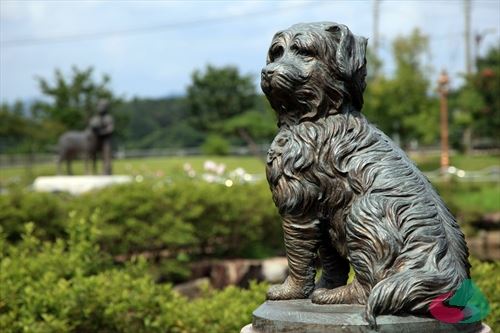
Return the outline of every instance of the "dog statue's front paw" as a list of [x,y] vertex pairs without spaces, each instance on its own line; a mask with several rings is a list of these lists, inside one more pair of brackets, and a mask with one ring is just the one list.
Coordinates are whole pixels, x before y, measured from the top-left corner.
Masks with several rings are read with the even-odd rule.
[[331,289],[321,288],[317,288],[312,294],[311,299],[312,303],[321,304],[332,304],[335,302],[332,302],[331,297],[332,290]]
[[288,277],[283,284],[278,285],[274,285],[270,287],[267,293],[267,300],[282,300],[297,299],[301,299],[308,298],[311,292],[312,292],[312,288],[308,288],[295,283]]

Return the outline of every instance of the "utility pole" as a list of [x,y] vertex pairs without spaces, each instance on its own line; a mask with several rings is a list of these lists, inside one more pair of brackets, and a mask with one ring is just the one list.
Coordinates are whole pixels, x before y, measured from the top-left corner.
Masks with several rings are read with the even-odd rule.
[[[380,1],[378,0],[373,0],[373,51],[376,58],[378,58],[379,38],[379,17]],[[378,66],[375,66],[374,76],[376,77],[378,74]]]
[[440,95],[440,121],[441,143],[441,155],[440,159],[441,171],[442,174],[446,174],[449,166],[449,158],[448,135],[448,94],[449,78],[447,72],[443,69],[438,79],[438,91]]
[[373,47],[375,55],[378,55],[379,39],[379,17],[380,1],[378,0],[373,0]]
[[464,0],[464,25],[465,29],[464,33],[465,51],[466,75],[470,75],[472,71],[471,54],[471,26],[470,28],[471,20],[471,4],[470,0]]
[[496,30],[492,28],[488,29],[487,29],[482,32],[477,32],[474,37],[475,42],[474,57],[474,64],[475,70],[477,73],[478,69],[477,67],[480,51],[480,47],[481,43],[484,39],[487,34],[496,32]]

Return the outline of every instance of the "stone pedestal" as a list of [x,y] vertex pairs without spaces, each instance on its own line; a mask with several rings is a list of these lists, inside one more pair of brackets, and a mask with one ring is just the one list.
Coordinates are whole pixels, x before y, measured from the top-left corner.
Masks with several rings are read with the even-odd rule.
[[240,333],[335,333],[339,332],[346,333],[423,333],[491,333],[489,327],[478,322],[470,324],[447,324],[431,318],[425,318],[413,316],[399,316],[383,315],[377,317],[378,331],[371,330],[363,317],[364,306],[358,305],[320,305],[312,304],[310,300],[272,301],[267,301],[254,311],[252,324],[245,326]]
[[45,176],[36,178],[33,184],[33,188],[35,191],[46,192],[68,192],[75,195],[81,194],[93,190],[116,184],[121,184],[133,181],[131,176],[119,175],[110,176],[105,175],[101,176]]

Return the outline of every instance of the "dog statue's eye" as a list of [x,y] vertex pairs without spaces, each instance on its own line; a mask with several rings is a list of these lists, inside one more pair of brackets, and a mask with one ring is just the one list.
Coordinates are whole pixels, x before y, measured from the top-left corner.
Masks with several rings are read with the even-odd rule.
[[283,55],[284,51],[284,48],[281,46],[275,46],[277,47],[273,47],[269,52],[269,58],[271,62],[279,58]]
[[305,57],[314,57],[316,55],[314,51],[311,50],[306,48],[299,48],[297,51],[298,54]]
[[291,46],[291,50],[292,50],[297,54],[301,56],[308,57],[315,57],[316,55],[316,53],[311,49],[304,47],[300,47],[296,44],[295,44]]

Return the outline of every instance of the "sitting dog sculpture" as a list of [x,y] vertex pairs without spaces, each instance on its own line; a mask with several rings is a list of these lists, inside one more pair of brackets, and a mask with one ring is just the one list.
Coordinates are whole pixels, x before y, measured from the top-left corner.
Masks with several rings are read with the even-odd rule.
[[[372,327],[376,327],[376,316],[380,314],[428,314],[431,300],[447,292],[456,290],[463,280],[469,278],[468,252],[463,234],[454,218],[426,178],[409,159],[385,134],[369,123],[361,113],[366,72],[365,52],[367,40],[352,34],[345,25],[324,22],[296,25],[275,35],[270,46],[266,65],[261,74],[261,87],[277,114],[279,131],[268,152],[266,172],[274,200],[283,221],[285,246],[289,265],[289,276],[283,284],[271,287],[266,297],[271,300],[310,298],[317,304],[366,304],[365,317]],[[315,283],[315,262],[318,257],[322,267],[322,277]],[[346,285],[350,264],[356,274],[353,282]]]

